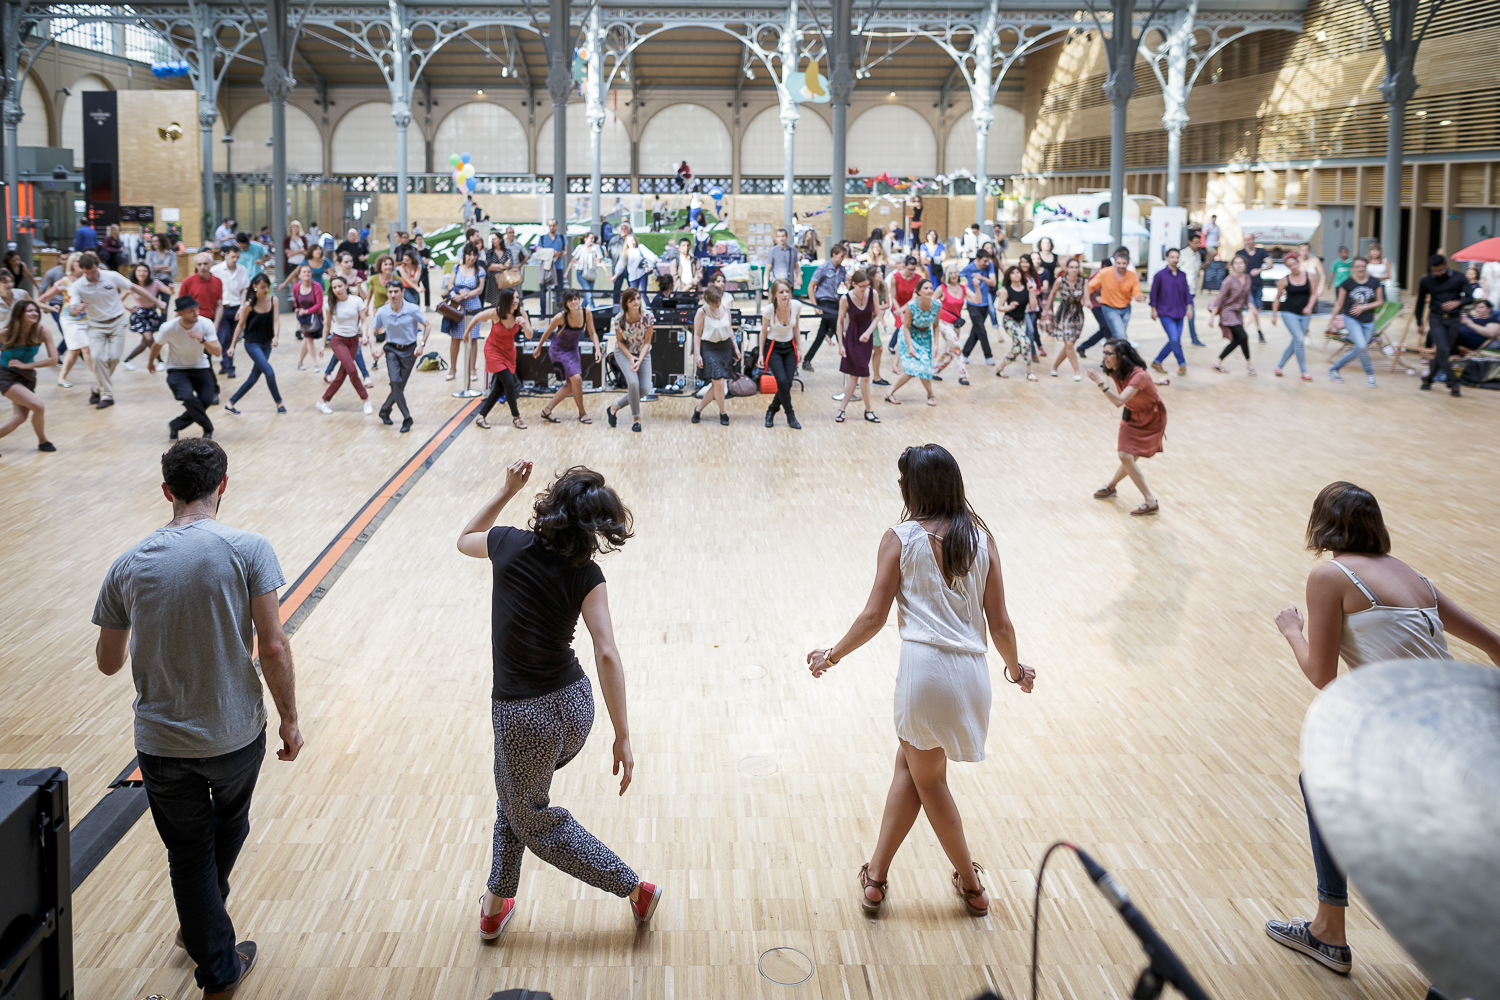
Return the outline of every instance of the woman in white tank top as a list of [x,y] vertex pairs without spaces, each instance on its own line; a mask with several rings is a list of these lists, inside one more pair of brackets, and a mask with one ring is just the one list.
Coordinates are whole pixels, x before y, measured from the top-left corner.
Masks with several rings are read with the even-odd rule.
[[1018,660],[1015,632],[1007,613],[997,550],[984,525],[966,501],[959,464],[945,448],[930,444],[906,449],[898,461],[905,519],[882,537],[875,581],[865,609],[834,647],[812,651],[807,658],[815,679],[875,636],[884,627],[893,600],[898,603],[898,624],[902,641],[893,712],[898,743],[895,770],[874,852],[859,873],[862,907],[868,915],[877,916],[887,893],[889,865],[920,812],[924,812],[953,866],[953,885],[970,916],[986,916],[989,903],[978,875],[983,869],[970,858],[961,818],[946,781],[947,761],[983,761],[991,699],[985,636],[986,626],[1005,664],[1006,679],[1030,693],[1036,672]]
[[[1301,611],[1292,606],[1276,615],[1276,625],[1287,639],[1305,676],[1320,690],[1336,679],[1340,656],[1350,670],[1371,662],[1406,659],[1449,659],[1447,633],[1479,647],[1500,666],[1500,637],[1436,590],[1427,578],[1390,554],[1390,540],[1377,500],[1367,491],[1344,481],[1326,486],[1315,500],[1307,531],[1307,547],[1316,553],[1331,552],[1333,559],[1314,568],[1307,581],[1307,636]],[[1326,848],[1310,808],[1308,821],[1318,887],[1318,906],[1314,919],[1268,920],[1265,931],[1273,939],[1346,975],[1353,965],[1345,933],[1345,910],[1348,905],[1347,881]]]

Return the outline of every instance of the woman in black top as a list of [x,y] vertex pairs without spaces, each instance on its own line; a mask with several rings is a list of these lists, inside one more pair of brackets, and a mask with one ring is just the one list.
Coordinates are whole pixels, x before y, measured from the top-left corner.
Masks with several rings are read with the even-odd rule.
[[1006,368],[1012,363],[1019,360],[1025,367],[1028,381],[1039,381],[1032,371],[1029,355],[1030,339],[1026,331],[1025,318],[1027,310],[1035,305],[1035,289],[1026,282],[1025,275],[1020,267],[1012,265],[1006,269],[1004,285],[995,295],[996,302],[1001,311],[1002,327],[1011,339],[1011,347],[1005,358],[998,361],[996,376],[1008,379]]
[[252,360],[255,369],[224,407],[226,412],[238,414],[235,404],[256,384],[263,374],[279,413],[286,413],[278,388],[274,371],[268,360],[271,350],[279,344],[279,303],[272,291],[269,277],[263,272],[252,278],[247,295],[248,303],[239,310],[235,329],[224,352],[226,356],[233,358],[237,344],[243,340],[245,350]]
[[621,774],[620,795],[629,787],[633,769],[622,664],[614,640],[604,577],[593,556],[617,550],[632,534],[632,515],[599,473],[580,466],[567,470],[535,501],[529,530],[493,525],[505,504],[526,486],[533,463],[518,459],[508,466],[505,485],[464,528],[457,545],[463,555],[491,560],[493,575],[492,620],[492,720],[495,737],[495,778],[498,797],[491,872],[481,904],[480,936],[497,938],[513,914],[524,852],[529,848],[538,858],[592,886],[629,899],[633,917],[641,924],[651,919],[663,890],[638,878],[634,871],[560,806],[548,806],[552,775],[582,750],[594,720],[593,690],[571,646],[580,613],[592,637],[600,686],[615,732],[612,773]]

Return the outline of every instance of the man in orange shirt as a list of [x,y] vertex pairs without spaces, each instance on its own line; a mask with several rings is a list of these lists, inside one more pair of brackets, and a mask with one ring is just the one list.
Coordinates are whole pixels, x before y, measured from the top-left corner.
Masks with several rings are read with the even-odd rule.
[[1087,289],[1090,293],[1098,292],[1102,303],[1101,311],[1108,326],[1111,337],[1128,340],[1127,331],[1133,301],[1146,299],[1141,289],[1139,277],[1130,264],[1130,253],[1122,246],[1114,251],[1112,268],[1100,268],[1089,280]]

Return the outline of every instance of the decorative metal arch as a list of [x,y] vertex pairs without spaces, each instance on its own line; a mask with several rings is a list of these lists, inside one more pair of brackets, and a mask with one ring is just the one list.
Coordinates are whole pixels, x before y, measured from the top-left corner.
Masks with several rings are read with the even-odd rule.
[[[1232,13],[1213,12],[1195,14],[1193,18],[1192,43],[1186,51],[1187,67],[1184,88],[1190,92],[1203,68],[1229,44],[1252,33],[1277,30],[1298,31],[1302,29],[1302,18],[1272,13]],[[1165,69],[1169,54],[1171,25],[1154,22],[1141,42],[1140,49],[1165,93],[1168,84]]]

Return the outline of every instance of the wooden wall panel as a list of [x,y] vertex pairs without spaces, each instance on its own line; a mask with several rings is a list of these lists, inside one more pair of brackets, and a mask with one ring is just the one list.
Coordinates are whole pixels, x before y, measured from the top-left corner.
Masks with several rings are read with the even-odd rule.
[[[118,146],[121,205],[152,205],[156,211],[156,231],[164,231],[163,209],[174,208],[179,211],[184,244],[197,247],[202,241],[202,215],[201,164],[196,93],[190,90],[118,90],[119,135]],[[174,141],[160,139],[157,130],[175,122],[181,127],[182,137]]]

